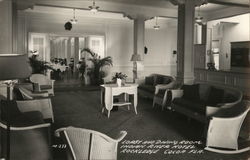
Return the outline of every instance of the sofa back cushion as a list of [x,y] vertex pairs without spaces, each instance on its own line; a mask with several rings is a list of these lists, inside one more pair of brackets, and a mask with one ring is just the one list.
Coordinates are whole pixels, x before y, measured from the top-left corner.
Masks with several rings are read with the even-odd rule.
[[153,79],[155,79],[154,76],[147,76],[149,77],[145,77],[145,85],[154,85],[155,81],[154,83],[155,80]]
[[168,84],[173,81],[173,77],[164,75],[155,75],[155,85],[160,84]]
[[224,94],[224,90],[222,89],[216,88],[212,86],[208,97],[207,104],[213,106],[214,106],[219,103],[222,103],[223,102]]
[[199,91],[200,99],[203,101],[207,102],[208,101],[208,97],[211,89],[211,86],[207,84],[204,84],[200,83],[199,86]]
[[184,85],[182,86],[183,92],[183,98],[186,99],[194,101],[198,101],[200,100],[199,89],[199,84],[195,84],[193,85]]
[[160,84],[164,84],[164,76],[157,75],[155,81],[155,85]]

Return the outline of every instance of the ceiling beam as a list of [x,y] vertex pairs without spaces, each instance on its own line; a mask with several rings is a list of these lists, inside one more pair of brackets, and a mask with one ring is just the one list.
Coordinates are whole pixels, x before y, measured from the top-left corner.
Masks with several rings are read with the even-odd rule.
[[249,8],[250,6],[250,4],[245,4],[234,2],[236,3],[232,2],[219,0],[208,0],[209,3],[212,3],[222,5],[234,6],[238,7],[236,6],[241,7],[245,7]]

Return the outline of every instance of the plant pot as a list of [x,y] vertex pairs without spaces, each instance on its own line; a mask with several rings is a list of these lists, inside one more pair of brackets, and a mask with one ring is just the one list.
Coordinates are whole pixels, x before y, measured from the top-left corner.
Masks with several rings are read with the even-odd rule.
[[117,77],[116,82],[119,88],[120,87],[122,86],[122,81],[119,77],[118,79]]

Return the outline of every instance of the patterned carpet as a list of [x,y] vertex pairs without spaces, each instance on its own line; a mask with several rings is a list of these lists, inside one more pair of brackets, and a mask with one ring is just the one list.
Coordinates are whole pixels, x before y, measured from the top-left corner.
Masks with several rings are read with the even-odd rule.
[[[133,109],[127,110],[127,107],[120,107],[118,111],[111,112],[111,117],[108,119],[106,115],[101,114],[100,103],[100,92],[97,87],[96,89],[82,90],[57,91],[52,99],[55,120],[55,124],[53,126],[53,130],[63,127],[72,126],[96,130],[106,134],[111,137],[115,137],[122,129],[129,133],[119,145],[118,150],[118,159],[123,160],[193,160],[249,160],[250,152],[236,155],[226,155],[209,152],[203,150],[204,146],[204,138],[203,133],[204,125],[194,120],[189,120],[184,116],[167,110],[161,111],[160,107],[152,108],[152,101],[147,99],[139,98],[138,103],[138,115],[136,115]],[[53,154],[55,159],[60,160],[65,160],[65,149],[58,146],[64,143],[59,139],[53,137]]]

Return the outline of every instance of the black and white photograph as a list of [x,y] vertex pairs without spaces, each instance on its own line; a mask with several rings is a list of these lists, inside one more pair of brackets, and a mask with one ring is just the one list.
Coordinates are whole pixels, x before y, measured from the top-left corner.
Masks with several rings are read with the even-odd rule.
[[250,160],[250,0],[0,0],[0,160]]

